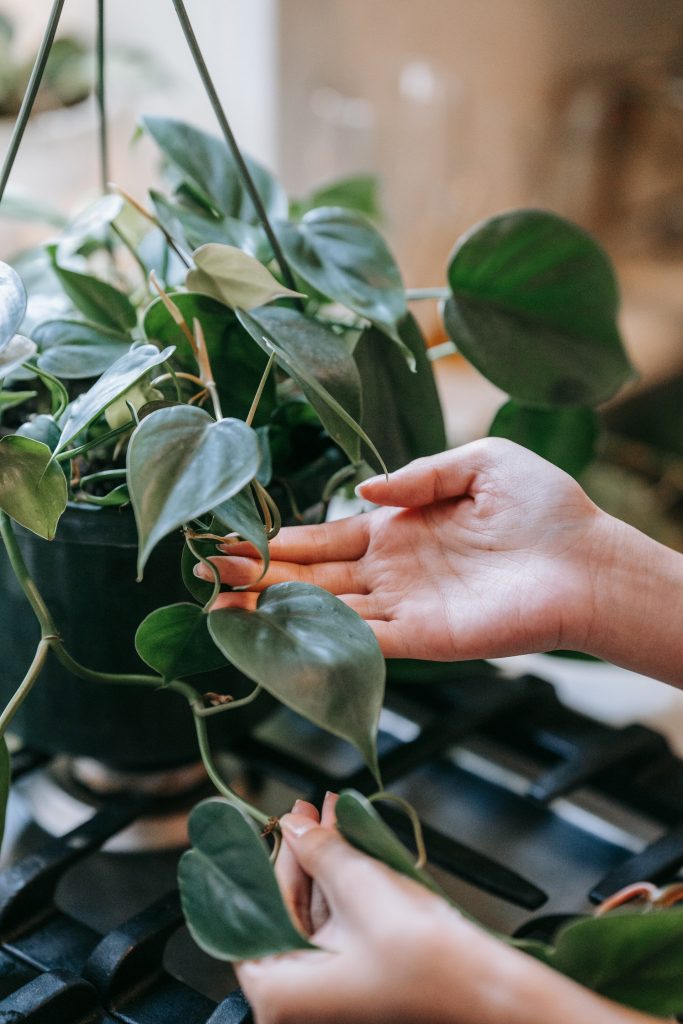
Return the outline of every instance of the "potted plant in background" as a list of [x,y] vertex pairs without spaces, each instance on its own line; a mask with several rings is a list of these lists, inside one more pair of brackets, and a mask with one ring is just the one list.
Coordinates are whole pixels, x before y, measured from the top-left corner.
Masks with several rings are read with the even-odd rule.
[[[194,847],[181,860],[180,885],[188,922],[201,946],[226,960],[308,946],[289,920],[252,819],[279,845],[277,818],[232,791],[211,750],[271,697],[355,746],[377,783],[373,798],[346,792],[338,804],[339,827],[353,843],[434,889],[434,884],[383,823],[371,804],[391,797],[382,790],[375,737],[385,686],[385,665],[369,626],[337,598],[308,584],[282,583],[265,590],[255,613],[213,608],[221,585],[198,582],[191,569],[233,535],[253,543],[267,569],[269,542],[283,521],[320,522],[334,493],[371,473],[441,449],[445,444],[440,409],[422,338],[407,302],[424,296],[405,290],[394,260],[379,233],[361,214],[338,205],[291,209],[274,177],[238,152],[179,0],[173,0],[223,129],[224,141],[172,120],[148,117],[144,125],[167,159],[170,193],[151,193],[151,210],[132,197],[106,196],[39,255],[17,264],[58,298],[59,315],[37,321],[18,271],[4,264],[0,281],[0,365],[3,435],[0,440],[0,529],[6,552],[3,587],[13,601],[9,631],[23,631],[30,605],[40,634],[34,654],[25,649],[19,677],[8,680],[0,736],[11,726],[46,750],[97,751],[110,762],[143,768],[187,759],[192,726],[200,756],[222,798],[206,801],[192,813],[190,832]],[[616,329],[617,290],[608,260],[590,236],[553,214],[530,210],[504,214],[479,225],[455,245],[442,296],[445,324],[461,352],[511,396],[494,427],[576,471],[590,458],[595,438],[594,408],[632,375]],[[529,943],[526,948],[576,976],[571,937],[559,937],[556,949]],[[116,725],[122,756],[106,722],[125,701],[125,723]],[[600,940],[605,924],[589,920],[569,927],[590,930],[589,944]],[[137,590],[146,596],[134,611],[136,665],[128,613]],[[84,617],[98,600],[105,616],[97,631]],[[70,714],[80,717],[90,735],[68,736]],[[625,936],[611,918],[603,951]],[[141,732],[141,747],[129,749],[126,736],[134,726]],[[640,1005],[658,1006],[654,989],[646,990]],[[9,782],[4,745],[3,790]],[[56,575],[61,586],[44,599]]]

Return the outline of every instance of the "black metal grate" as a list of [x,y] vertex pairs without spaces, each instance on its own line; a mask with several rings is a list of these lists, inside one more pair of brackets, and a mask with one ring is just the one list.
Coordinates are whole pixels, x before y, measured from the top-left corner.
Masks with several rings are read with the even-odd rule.
[[[549,802],[586,788],[657,823],[662,833],[639,853],[612,846],[602,867],[586,889],[585,898],[597,901],[632,881],[647,879],[660,883],[672,880],[683,864],[683,765],[657,733],[638,725],[616,730],[562,707],[551,685],[530,675],[509,681],[497,675],[455,672],[452,682],[395,688],[388,703],[394,714],[413,724],[414,735],[402,741],[386,730],[381,736],[381,763],[386,784],[399,785],[419,775],[448,786],[464,779],[466,772],[454,765],[453,753],[478,740],[523,759],[531,766],[524,792],[507,792],[498,782],[479,777],[473,790],[492,808],[504,807],[531,832],[552,813]],[[170,891],[104,935],[56,905],[56,890],[66,873],[101,849],[103,843],[152,807],[148,797],[111,801],[82,826],[25,857],[0,874],[0,1022],[143,1024],[233,1024],[250,1020],[248,1006],[238,989],[219,1003],[174,976],[163,966],[166,946],[183,922],[176,890]],[[550,887],[533,875],[539,852],[529,861],[529,878],[512,867],[504,846],[496,859],[430,823],[424,830],[431,861],[454,877],[524,911],[536,911],[548,901]],[[327,790],[351,786],[370,791],[373,782],[357,766],[332,772],[320,766],[328,761],[310,756],[315,744],[295,742],[288,747],[266,735],[246,738],[234,751],[243,768],[280,780],[315,801]],[[16,758],[15,775],[35,770],[39,761],[23,751]],[[386,819],[409,844],[409,827],[400,814],[389,811]],[[494,812],[488,827],[495,834],[498,822]],[[534,931],[533,918],[524,931]]]

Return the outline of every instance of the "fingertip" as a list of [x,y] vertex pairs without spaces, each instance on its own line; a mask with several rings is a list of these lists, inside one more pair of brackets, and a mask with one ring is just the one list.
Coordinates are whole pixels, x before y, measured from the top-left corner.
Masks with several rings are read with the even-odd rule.
[[319,822],[304,814],[293,812],[282,817],[280,821],[280,826],[285,837],[297,840],[319,826]]

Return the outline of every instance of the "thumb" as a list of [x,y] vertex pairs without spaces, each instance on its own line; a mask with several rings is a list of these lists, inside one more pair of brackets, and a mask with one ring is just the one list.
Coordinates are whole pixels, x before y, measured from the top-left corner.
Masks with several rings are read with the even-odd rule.
[[409,508],[418,507],[451,498],[463,496],[470,491],[477,475],[484,468],[485,457],[478,442],[433,456],[417,459],[386,477],[377,476],[363,482],[355,489],[360,496],[376,504]]
[[336,829],[323,826],[302,815],[288,814],[281,819],[281,828],[285,842],[306,874],[319,885],[331,906],[339,906],[352,900],[364,887],[363,878],[367,873],[368,885],[376,884],[375,870],[376,866],[374,861],[348,844]]

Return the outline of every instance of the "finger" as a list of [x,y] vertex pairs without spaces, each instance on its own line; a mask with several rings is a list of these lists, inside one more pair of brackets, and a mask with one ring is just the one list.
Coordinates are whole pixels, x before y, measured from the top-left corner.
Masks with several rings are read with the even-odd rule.
[[403,507],[417,507],[453,497],[462,496],[470,492],[476,476],[490,463],[492,447],[478,441],[434,456],[417,459],[387,477],[378,476],[365,481],[357,487],[358,494],[375,504]]
[[390,613],[388,609],[376,595],[350,594],[339,594],[337,597],[355,611],[359,615],[367,621],[372,620],[385,621],[390,619]]
[[371,888],[376,880],[376,866],[371,859],[353,848],[345,841],[337,830],[316,825],[308,818],[297,815],[286,815],[280,820],[283,836],[303,870],[321,889],[329,906],[343,911],[362,898],[362,889]]
[[[320,885],[314,883],[311,888],[310,899],[310,919],[313,932],[318,932],[330,917],[330,910]],[[321,812],[320,821],[323,828],[334,829],[336,825],[336,813],[335,809],[338,795],[329,791],[325,796]]]
[[[314,584],[336,594],[341,592],[362,593],[366,590],[359,562],[333,562],[314,565],[304,565],[294,562],[273,561],[264,577],[259,579],[261,572],[261,562],[251,559],[232,555],[230,556],[213,556],[210,561],[218,568],[221,581],[232,586],[251,586],[258,592],[278,583],[294,581]],[[194,570],[197,577],[211,581],[212,577],[211,570],[202,563],[198,563]]]
[[[275,865],[275,872],[284,900],[297,924],[307,934],[311,934],[316,928],[312,923],[311,900],[311,880],[302,869],[291,848],[287,844],[283,843]],[[293,813],[306,817],[315,823],[319,822],[318,812],[314,805],[298,799],[293,806]]]
[[236,608],[249,611],[255,611],[259,595],[254,592],[226,592],[218,595],[215,602],[212,607],[212,610],[218,610],[222,608]]
[[334,828],[336,825],[336,805],[338,798],[338,794],[328,791],[325,796],[320,817],[320,823],[325,828]]
[[[364,516],[354,516],[332,522],[307,526],[284,527],[270,543],[271,559],[295,562],[310,565],[321,562],[331,562],[343,560],[353,561],[361,558],[367,549],[369,538],[368,522]],[[254,550],[251,545],[240,543],[230,546],[230,553],[249,556]]]

